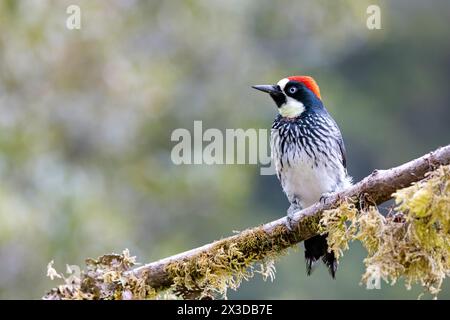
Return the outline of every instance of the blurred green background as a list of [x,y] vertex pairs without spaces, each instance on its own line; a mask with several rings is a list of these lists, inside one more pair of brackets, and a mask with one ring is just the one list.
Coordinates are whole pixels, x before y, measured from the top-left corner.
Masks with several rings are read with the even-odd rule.
[[[312,1],[229,0],[152,1],[112,0],[28,1],[0,0],[0,298],[38,299],[55,284],[45,277],[47,263],[54,258],[56,269],[65,270],[65,263],[82,265],[85,258],[128,249],[142,262],[159,259],[284,215],[288,205],[275,176],[260,176],[258,165],[174,165],[170,159],[172,131],[176,128],[193,129],[193,120],[203,120],[203,128],[269,128],[276,112],[274,104],[265,96],[251,89],[252,84],[273,83],[288,75],[311,74],[321,86],[323,101],[340,126],[347,145],[349,172],[357,181],[375,169],[395,166],[450,142],[450,2],[410,0],[388,1]],[[406,291],[402,283],[392,286],[382,283],[382,290],[368,290],[358,284],[363,270],[364,251],[356,244],[343,256],[336,281],[331,280],[323,266],[319,266],[311,278],[306,277],[302,249],[292,251],[277,264],[277,278],[272,284],[257,277],[229,294],[229,298],[344,299],[416,299],[421,288]],[[375,3],[381,6],[382,30],[368,30],[366,8]],[[71,3],[81,6],[81,30],[68,30],[66,9]],[[447,280],[440,298],[450,298],[450,287]]]

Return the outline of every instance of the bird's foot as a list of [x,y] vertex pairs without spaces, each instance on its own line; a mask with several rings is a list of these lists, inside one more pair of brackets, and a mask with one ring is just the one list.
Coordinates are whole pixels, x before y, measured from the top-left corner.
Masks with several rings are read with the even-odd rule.
[[293,231],[296,225],[295,224],[294,217],[296,212],[300,211],[303,208],[297,204],[291,204],[287,211],[287,219],[286,217],[287,225],[286,223],[287,228],[291,231]]
[[320,198],[320,203],[326,205],[324,204],[329,204],[329,203],[331,199],[331,196],[335,193],[329,192],[325,193],[323,193]]

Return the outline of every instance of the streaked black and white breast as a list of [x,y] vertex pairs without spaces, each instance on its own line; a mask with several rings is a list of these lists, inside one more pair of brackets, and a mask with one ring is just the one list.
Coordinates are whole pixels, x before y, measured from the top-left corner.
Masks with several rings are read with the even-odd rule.
[[277,174],[283,189],[291,203],[295,203],[304,208],[318,202],[323,194],[342,190],[351,185],[351,178],[347,176],[345,151],[340,131],[334,120],[329,115],[325,109],[318,112],[304,112],[297,118],[288,118],[278,115],[273,124],[271,131],[271,152]]

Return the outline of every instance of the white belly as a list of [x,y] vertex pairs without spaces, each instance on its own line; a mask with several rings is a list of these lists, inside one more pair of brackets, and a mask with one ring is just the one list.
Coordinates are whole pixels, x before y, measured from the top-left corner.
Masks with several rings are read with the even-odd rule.
[[300,158],[289,166],[285,166],[280,173],[280,179],[284,191],[290,200],[294,197],[298,200],[302,207],[307,207],[319,201],[321,196],[325,193],[332,192],[336,187],[338,178],[330,166],[325,167],[325,166],[319,163],[317,168],[310,159],[304,156]]
[[[351,185],[351,178],[347,176],[346,171],[341,162],[337,161],[332,163],[326,157],[319,153],[315,154],[317,158],[313,159],[303,150],[294,154],[290,153],[288,155],[284,154],[283,159],[283,166],[281,165],[280,156],[280,146],[277,132],[273,133],[271,142],[272,150],[272,155],[275,167],[283,189],[288,198],[291,203],[296,202],[304,208],[318,202],[323,194],[342,190]],[[338,159],[336,154],[333,159]]]

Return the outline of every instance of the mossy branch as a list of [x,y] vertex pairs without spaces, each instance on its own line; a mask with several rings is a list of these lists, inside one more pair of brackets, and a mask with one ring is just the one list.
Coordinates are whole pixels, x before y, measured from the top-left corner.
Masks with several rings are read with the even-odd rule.
[[[390,199],[393,193],[423,179],[426,174],[441,166],[450,164],[450,144],[402,165],[388,170],[377,170],[347,190],[329,197],[325,203],[318,203],[295,214],[293,222],[297,227],[290,231],[286,226],[286,218],[282,218],[260,226],[246,230],[233,236],[160,260],[134,268],[128,266],[134,262],[128,254],[113,256],[116,280],[111,280],[111,275],[105,280],[105,270],[110,271],[110,267],[101,263],[102,258],[88,262],[88,269],[78,282],[68,288],[67,284],[54,289],[44,297],[48,299],[73,298],[115,299],[119,298],[150,298],[169,288],[176,294],[185,298],[199,298],[225,294],[228,288],[237,288],[242,280],[251,277],[254,272],[259,272],[266,276],[273,277],[273,259],[280,256],[288,248],[319,233],[322,214],[325,210],[335,209],[342,203],[342,199],[352,199],[361,206],[365,203],[378,204]],[[261,270],[255,269],[257,263],[261,264]],[[108,290],[104,290],[106,282]],[[50,272],[55,271],[49,267]]]

